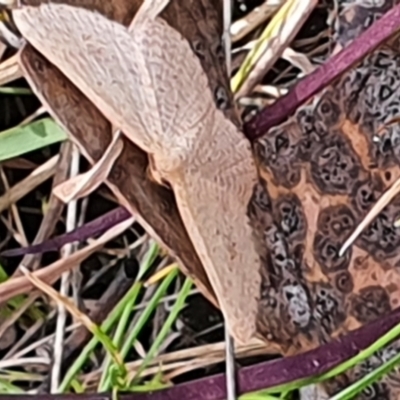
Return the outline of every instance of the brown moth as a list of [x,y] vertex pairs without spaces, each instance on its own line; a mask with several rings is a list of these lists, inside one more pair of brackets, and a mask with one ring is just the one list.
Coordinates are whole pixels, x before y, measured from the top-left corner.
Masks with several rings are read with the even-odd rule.
[[189,235],[206,270],[232,335],[240,342],[246,342],[255,334],[257,312],[261,282],[259,257],[256,250],[247,214],[247,207],[258,178],[249,143],[233,123],[226,119],[223,113],[215,107],[213,97],[199,61],[184,38],[157,16],[162,9],[158,3],[146,2],[135,20],[131,34],[126,28],[95,13],[65,5],[45,4],[38,7],[27,7],[14,11],[14,19],[20,31],[34,47],[61,70],[98,108],[108,118],[137,145],[151,156],[156,173],[170,184],[175,194],[179,210]]
[[[147,172],[148,164],[148,155],[125,137],[123,153],[117,159],[105,183],[115,195],[120,204],[124,204],[148,232],[174,256],[179,263],[182,272],[190,277],[204,296],[213,304],[218,307],[214,292],[184,227],[172,192],[169,188],[155,184]],[[109,145],[111,138],[111,124],[85,96],[54,65],[50,63],[26,42],[19,54],[18,61],[30,86],[47,110],[63,127],[91,164],[98,161]],[[203,0],[189,3],[185,0],[172,0],[160,15],[171,26],[187,38],[198,57],[209,81],[210,89],[214,94],[217,106],[224,110],[224,114],[236,123],[238,119],[232,103],[224,60],[221,56],[221,42],[222,22],[220,18],[222,11],[221,7],[210,0]],[[124,25],[128,25],[143,0],[112,0],[106,3],[96,0],[54,0],[53,3],[65,3],[94,10]],[[44,0],[23,0],[25,5],[39,5]]]

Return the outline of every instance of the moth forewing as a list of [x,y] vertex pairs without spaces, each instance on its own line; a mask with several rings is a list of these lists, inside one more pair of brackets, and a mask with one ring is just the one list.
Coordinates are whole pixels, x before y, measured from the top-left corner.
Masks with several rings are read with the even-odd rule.
[[258,179],[249,144],[240,131],[218,111],[215,116],[214,125],[209,127],[207,139],[204,135],[203,140],[207,140],[196,154],[196,159],[180,180],[175,181],[173,185],[177,203],[181,214],[197,252],[204,265],[225,317],[230,330],[238,341],[246,343],[256,330],[257,312],[260,298],[261,268],[260,259],[253,242],[251,225],[247,213],[247,207]]
[[257,176],[249,145],[238,130],[215,106],[206,76],[188,43],[180,34],[159,18],[141,16],[131,33],[123,26],[87,10],[61,4],[50,3],[34,7],[27,7],[14,11],[14,19],[23,36],[78,87],[116,127],[120,128],[134,143],[153,156],[154,164],[161,176],[172,185],[184,224],[208,275],[233,336],[240,342],[247,342],[255,332],[261,279],[259,261],[252,238],[247,212],[247,208]]
[[52,63],[58,67],[97,107],[113,124],[124,131],[139,147],[148,152],[152,141],[152,132],[160,132],[159,118],[155,115],[150,118],[147,110],[155,109],[156,101],[140,49],[137,49],[127,28],[94,12],[64,4],[56,4],[48,3],[37,7],[27,6],[13,11],[14,21],[22,34],[30,43]]

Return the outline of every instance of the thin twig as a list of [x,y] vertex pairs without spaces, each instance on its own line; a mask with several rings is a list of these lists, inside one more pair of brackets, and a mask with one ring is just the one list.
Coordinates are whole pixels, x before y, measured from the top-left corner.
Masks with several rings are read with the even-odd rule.
[[339,257],[342,257],[349,247],[355,242],[358,237],[362,232],[379,214],[400,192],[400,178],[393,183],[393,185],[384,193],[383,193],[379,199],[359,224],[350,236],[345,242],[341,248],[338,254]]
[[232,88],[237,98],[248,95],[255,86],[260,82],[263,77],[275,63],[287,47],[292,41],[310,14],[317,4],[318,0],[288,0],[281,8],[270,22],[253,48],[249,53],[236,75],[234,77],[232,83]]
[[230,336],[228,328],[226,322],[224,326],[225,348],[225,356],[226,362],[225,360],[226,371],[227,393],[227,400],[234,400],[237,398],[236,391],[236,380],[234,350],[234,339]]
[[[59,387],[62,361],[63,357],[63,344],[67,313],[64,304],[60,302],[57,306],[58,310],[58,314],[57,321],[54,344],[53,363],[51,374],[51,393],[57,393]],[[77,217],[77,200],[73,200],[69,202],[67,209],[66,231],[69,232],[75,229]],[[74,145],[72,153],[70,171],[70,178],[71,178],[79,174],[79,164],[80,154],[78,148]],[[60,295],[64,296],[68,295],[70,271],[66,271],[61,275]],[[68,243],[62,250],[62,257],[68,257],[74,251],[75,243]]]
[[284,0],[267,0],[262,4],[258,7],[257,7],[242,18],[234,22],[231,26],[230,30],[232,37],[232,42],[234,43],[240,40],[250,33],[272,16],[276,11],[280,7]]

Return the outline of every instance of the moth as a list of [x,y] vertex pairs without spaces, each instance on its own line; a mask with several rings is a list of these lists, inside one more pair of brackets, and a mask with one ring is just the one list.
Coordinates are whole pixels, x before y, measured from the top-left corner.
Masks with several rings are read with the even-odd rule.
[[255,334],[261,282],[260,262],[247,213],[247,209],[258,179],[258,172],[252,156],[250,144],[238,128],[217,109],[205,75],[198,60],[185,39],[158,16],[168,2],[161,1],[145,1],[135,18],[130,30],[94,12],[62,4],[43,4],[37,7],[25,7],[13,11],[14,22],[28,42],[62,71],[96,106],[105,116],[135,144],[149,154],[154,175],[171,186],[185,227],[210,280],[232,336],[240,343],[247,343]]
[[[127,218],[130,212],[135,218],[177,261],[183,273],[191,278],[203,296],[218,308],[218,303],[203,266],[198,257],[181,219],[172,190],[155,182],[149,173],[149,164],[148,155],[123,135],[123,151],[116,160],[105,182],[120,204],[124,205],[126,209],[118,208],[108,215],[107,220],[111,225],[123,215]],[[112,137],[111,121],[107,120],[89,99],[55,66],[29,44],[25,42],[19,52],[17,60],[25,78],[33,91],[52,117],[61,125],[86,159],[93,165],[106,153]],[[221,83],[223,95],[229,84],[225,68],[225,61],[220,56],[220,46],[222,27],[221,15],[223,11],[214,5],[212,0],[190,3],[185,0],[172,0],[160,15],[167,23],[183,35],[196,49],[201,50],[199,57],[214,96],[221,93]],[[134,16],[142,4],[142,0],[112,0],[108,3],[95,0],[64,0],[60,2],[81,7],[88,7],[125,26],[129,26]],[[216,98],[216,103],[223,108],[226,116],[236,121],[236,113],[228,94],[223,99],[228,100],[220,103],[221,96]],[[37,5],[42,0],[24,0],[24,4]],[[21,254],[27,254],[29,248],[15,250]],[[203,33],[206,24],[208,34]],[[46,243],[42,243],[41,248],[45,249]]]

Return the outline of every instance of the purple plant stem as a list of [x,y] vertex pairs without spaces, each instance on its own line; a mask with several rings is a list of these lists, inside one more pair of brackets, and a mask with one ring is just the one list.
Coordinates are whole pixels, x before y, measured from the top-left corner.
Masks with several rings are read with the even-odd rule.
[[[243,368],[238,371],[238,385],[240,394],[266,389],[297,380],[306,378],[324,373],[370,346],[380,337],[399,323],[400,317],[400,307],[387,315],[370,324],[364,326],[339,339],[313,350],[294,356],[266,362]],[[153,392],[124,394],[118,397],[122,400],[221,400],[226,399],[225,381],[223,373]],[[80,395],[35,395],[36,400],[76,400],[111,400],[111,394],[82,394]],[[25,395],[2,395],[0,400],[30,400],[33,396]]]
[[21,248],[7,250],[3,251],[0,255],[6,257],[11,257],[37,253],[41,253],[58,250],[66,244],[74,242],[82,242],[89,238],[100,235],[119,223],[131,217],[131,215],[124,207],[119,207],[90,222],[72,231],[45,241],[41,243],[34,245]]
[[377,21],[361,34],[348,46],[332,57],[324,64],[301,80],[291,89],[289,93],[283,96],[270,106],[266,108],[244,125],[244,131],[247,137],[252,141],[266,133],[271,128],[281,123],[297,110],[296,109],[328,85],[378,47],[385,41],[395,34],[400,28],[400,5],[397,5],[388,11]]
[[[310,351],[294,356],[258,364],[240,369],[238,376],[239,394],[266,389],[279,385],[321,374],[326,372],[357,354],[372,344],[381,336],[399,323],[400,319],[400,307],[389,314],[370,324],[364,326],[339,339]],[[226,398],[225,381],[225,374],[219,374],[214,376],[179,385],[157,392],[136,394],[129,399],[136,400],[173,400],[177,399],[194,400],[222,400]]]

